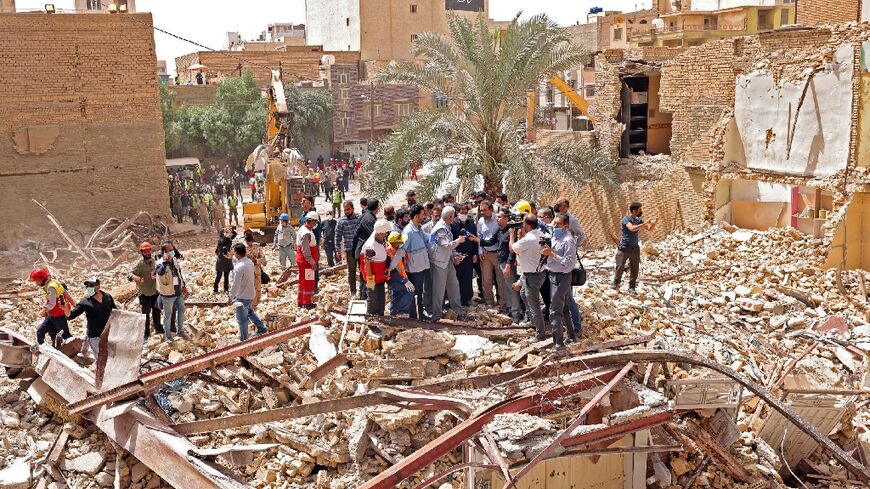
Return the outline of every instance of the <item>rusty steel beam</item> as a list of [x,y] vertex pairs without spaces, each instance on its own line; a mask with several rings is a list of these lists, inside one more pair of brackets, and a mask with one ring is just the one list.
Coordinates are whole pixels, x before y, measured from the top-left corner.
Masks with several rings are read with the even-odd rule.
[[[308,376],[307,380],[314,384],[321,380],[334,370],[348,361],[347,353],[338,353],[333,357],[314,369]],[[307,382],[303,383],[307,385]]]
[[[185,434],[200,433],[237,428],[340,411],[389,403],[382,397],[374,393],[370,393],[338,399],[256,412],[177,424],[172,426],[180,433]],[[452,390],[472,390],[494,386],[523,376],[532,379],[583,371],[588,369],[582,361],[570,360],[562,363],[557,363],[544,367],[529,367],[505,372],[495,373],[414,386],[414,390],[434,393],[442,393]]]
[[831,455],[860,480],[866,483],[870,483],[870,469],[852,457],[835,443],[827,436],[798,415],[787,405],[782,402],[761,385],[729,368],[714,361],[689,352],[666,350],[630,350],[595,354],[582,357],[578,359],[593,367],[603,365],[611,365],[615,362],[667,362],[686,363],[707,368],[722,374],[732,379],[756,395],[790,422],[827,450]]
[[[586,414],[600,402],[634,367],[634,363],[629,361],[594,397],[583,406],[573,422],[548,445],[514,475],[515,480],[520,480],[539,463],[545,459],[552,453],[561,447],[561,443],[570,436],[573,431],[585,421]],[[507,489],[513,484],[513,480],[508,480],[502,489]]]
[[618,373],[615,368],[606,368],[593,371],[577,379],[573,383],[554,389],[540,391],[499,402],[477,415],[464,421],[394,465],[363,484],[359,489],[386,489],[394,487],[407,478],[449,452],[476,434],[498,414],[521,412],[564,396],[590,389],[614,378]]
[[685,451],[684,446],[677,444],[670,445],[656,445],[629,447],[616,447],[588,450],[584,449],[574,450],[569,450],[556,455],[551,456],[550,458],[555,458],[571,456],[590,456],[613,455],[621,455],[629,453],[660,453],[680,451]]
[[160,385],[168,381],[211,368],[234,359],[310,332],[310,325],[317,319],[311,319],[292,326],[263,334],[242,342],[237,343],[161,368],[153,370],[141,375],[139,379],[70,404],[70,413],[74,415],[84,413],[99,406],[135,395]]
[[670,411],[665,411],[659,413],[637,419],[628,422],[608,426],[592,431],[568,437],[561,442],[561,445],[566,448],[577,447],[621,437],[640,430],[647,429],[667,423],[673,419],[674,413]]
[[[85,414],[84,418],[92,422],[114,442],[121,446],[172,486],[179,489],[195,488],[200,489],[242,489],[251,487],[233,476],[225,473],[217,466],[188,455],[188,451],[197,448],[190,442],[142,408],[132,403],[118,413],[106,413],[111,408],[104,406]],[[93,388],[95,381],[92,374],[56,350],[43,345],[39,349],[39,367],[44,373],[42,378],[52,390],[69,402],[84,398],[88,390]]]
[[365,315],[367,319],[381,324],[387,327],[397,329],[424,329],[438,332],[443,331],[455,334],[470,334],[488,337],[511,337],[515,338],[529,336],[533,333],[528,328],[492,327],[481,327],[468,323],[454,322],[450,323],[442,322],[430,322],[407,318],[401,318],[389,316]]

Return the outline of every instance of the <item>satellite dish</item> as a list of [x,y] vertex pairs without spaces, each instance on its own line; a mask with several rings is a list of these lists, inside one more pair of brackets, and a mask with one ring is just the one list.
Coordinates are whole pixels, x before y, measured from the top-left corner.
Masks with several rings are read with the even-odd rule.
[[658,31],[663,31],[665,26],[665,23],[663,19],[657,17],[652,20],[652,24],[656,29]]
[[321,57],[321,63],[322,65],[331,66],[335,64],[336,60],[334,55],[330,54],[326,54]]

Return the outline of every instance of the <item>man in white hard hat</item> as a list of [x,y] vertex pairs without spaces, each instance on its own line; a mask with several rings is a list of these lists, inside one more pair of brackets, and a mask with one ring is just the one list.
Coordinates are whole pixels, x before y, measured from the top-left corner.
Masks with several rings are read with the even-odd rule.
[[366,287],[370,290],[367,295],[367,314],[385,315],[385,284],[387,280],[387,262],[386,239],[392,230],[392,222],[382,219],[375,222],[373,232],[362,246],[360,256],[360,267]]
[[314,210],[305,215],[305,222],[300,227],[296,238],[297,249],[296,257],[299,274],[297,304],[301,308],[314,309],[313,297],[316,289],[316,272],[318,267],[319,253],[318,244],[313,231],[319,222],[319,215]]

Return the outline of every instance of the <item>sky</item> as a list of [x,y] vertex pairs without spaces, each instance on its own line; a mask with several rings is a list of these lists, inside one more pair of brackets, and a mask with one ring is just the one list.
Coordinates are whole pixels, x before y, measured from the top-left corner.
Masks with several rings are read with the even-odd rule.
[[[226,32],[239,31],[244,39],[254,39],[264,30],[267,24],[279,22],[305,23],[304,0],[136,0],[137,12],[152,12],[154,26],[213,49],[225,49],[227,43]],[[538,0],[531,2],[524,0],[490,0],[490,17],[496,20],[509,20],[521,10],[524,17],[544,13],[562,25],[586,22],[586,15],[591,7],[601,7],[607,10],[631,11],[649,7],[651,0]],[[203,49],[155,30],[157,58],[167,61],[169,71],[174,74],[174,59],[179,56]],[[43,8],[45,3],[53,1],[58,11],[74,8],[74,0],[16,0],[18,10]]]

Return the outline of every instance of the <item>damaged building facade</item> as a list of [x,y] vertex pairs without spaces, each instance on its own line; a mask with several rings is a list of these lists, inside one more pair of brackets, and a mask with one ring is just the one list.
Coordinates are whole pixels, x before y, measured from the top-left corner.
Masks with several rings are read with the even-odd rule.
[[870,134],[866,105],[870,104],[867,53],[868,27],[848,24],[813,27],[795,26],[751,36],[718,40],[687,49],[644,47],[604,51],[596,56],[596,99],[599,118],[595,131],[599,146],[614,158],[638,163],[619,166],[622,187],[618,193],[580,192],[581,214],[585,211],[594,245],[612,244],[618,236],[618,217],[632,199],[644,201],[646,214],[657,216],[666,223],[657,240],[675,229],[688,228],[704,222],[723,222],[743,228],[764,230],[773,227],[790,227],[830,243],[829,267],[868,268],[870,238],[867,234]]
[[[54,232],[43,225],[42,212],[30,199],[44,203],[61,222],[77,230],[90,231],[112,217],[132,215],[142,210],[154,216],[169,216],[167,175],[164,166],[164,137],[155,70],[156,55],[150,14],[104,15],[24,15],[9,13],[0,15],[0,38],[3,44],[4,69],[1,76],[5,94],[0,101],[0,135],[0,205],[10,223],[0,242],[11,243],[25,239],[37,239]],[[106,41],[118,32],[125,32],[124,39],[107,47]]]

